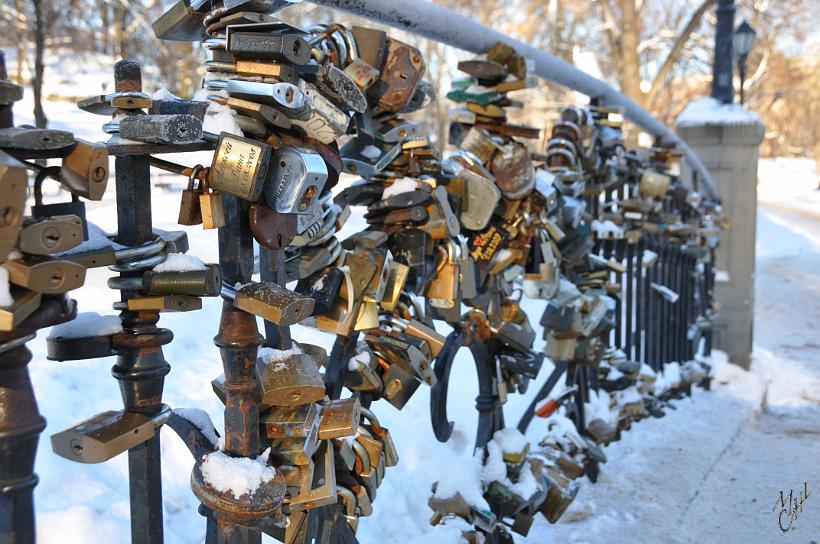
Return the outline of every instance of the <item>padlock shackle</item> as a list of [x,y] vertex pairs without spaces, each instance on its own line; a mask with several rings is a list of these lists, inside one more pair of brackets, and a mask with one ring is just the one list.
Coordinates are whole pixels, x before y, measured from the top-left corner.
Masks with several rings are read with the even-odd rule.
[[[53,179],[59,182],[60,180],[60,167],[55,166],[43,167],[26,162],[25,163],[26,165],[34,167],[35,169],[39,168],[34,180],[33,187],[35,205],[42,205],[43,196],[42,195],[42,187],[43,181],[47,178]],[[76,195],[72,194],[72,201]]]

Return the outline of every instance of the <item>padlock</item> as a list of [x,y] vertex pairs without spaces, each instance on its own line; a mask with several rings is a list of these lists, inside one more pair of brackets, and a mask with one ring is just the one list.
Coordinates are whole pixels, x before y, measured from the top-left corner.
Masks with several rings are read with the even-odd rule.
[[296,406],[313,402],[320,402],[324,397],[324,385],[317,364],[309,355],[302,353],[298,348],[285,351],[268,348],[261,348],[256,363],[257,376],[261,391],[261,402],[266,405],[273,406]]
[[225,216],[222,197],[221,193],[210,189],[207,174],[202,182],[202,189],[198,196],[203,228],[208,229],[219,228],[225,226]]
[[488,60],[467,60],[458,62],[457,69],[473,77],[483,86],[492,86],[502,82],[507,77],[508,73],[507,67],[500,63]]
[[219,138],[211,167],[208,174],[208,184],[213,190],[234,195],[245,200],[253,202],[258,200],[268,177],[268,165],[271,160],[271,149],[268,145],[255,140],[239,137],[223,131]]
[[23,224],[28,185],[28,180],[25,165],[4,152],[0,150],[0,194],[4,195],[0,205],[0,262],[4,261],[11,250],[16,246],[19,232]]
[[446,339],[434,329],[415,319],[404,319],[396,317],[386,317],[386,323],[409,336],[425,341],[429,348],[431,356],[435,358],[443,347]]
[[128,299],[126,307],[129,311],[140,311],[144,310],[168,312],[185,312],[198,310],[202,308],[202,301],[200,297],[185,295],[163,295],[161,296],[155,296],[133,297]]
[[305,98],[306,107],[303,113],[298,116],[293,116],[293,124],[301,128],[307,136],[328,145],[333,143],[339,138],[346,134],[351,117],[336,106],[320,92],[317,88],[303,80],[299,80],[299,88]]
[[[332,441],[322,441],[319,445],[315,454],[316,464],[309,491],[300,493],[295,497],[291,497],[289,504],[292,511],[301,508],[312,509],[336,504],[337,500],[336,474],[334,468],[334,447]],[[287,528],[285,542],[292,542],[287,538]]]
[[236,58],[273,61],[293,65],[307,65],[310,61],[311,47],[300,34],[284,32],[270,33],[256,31],[254,32],[242,31],[248,28],[257,30],[256,25],[231,25],[227,27],[226,40],[227,50],[231,52]]
[[387,401],[397,409],[401,410],[418,388],[421,382],[418,378],[406,370],[400,364],[389,364],[382,377],[384,385],[384,390],[383,394]]
[[83,225],[83,240],[88,239],[88,233],[85,204],[79,200],[78,195],[72,194],[71,201],[58,203],[43,204],[42,189],[42,184],[45,179],[47,174],[47,170],[42,170],[35,178],[33,186],[34,198],[34,203],[31,207],[31,212],[35,219],[45,219],[54,216],[62,216],[73,215],[81,218]]
[[318,435],[319,440],[327,440],[356,435],[362,413],[362,409],[359,399],[355,397],[350,398],[325,401],[321,408]]
[[178,0],[151,24],[156,37],[163,40],[188,41],[201,41],[204,37],[205,31],[204,18],[211,9],[211,3],[206,0]]
[[526,146],[518,141],[510,141],[503,146],[501,151],[493,155],[490,171],[495,178],[496,184],[501,191],[502,195],[512,200],[518,200],[528,195],[535,186],[535,172]]
[[462,300],[468,300],[472,299],[478,295],[478,282],[476,274],[476,268],[475,263],[469,252],[466,241],[463,237],[459,236],[460,251],[459,264],[459,294]]
[[233,74],[241,78],[269,78],[279,82],[290,84],[295,84],[300,80],[294,68],[287,64],[254,60],[248,60],[236,58],[231,62],[227,62],[211,60],[205,62],[205,68],[206,72],[219,72]]
[[62,294],[81,287],[84,282],[86,269],[82,266],[71,261],[32,255],[6,261],[3,265],[7,270],[9,275],[9,281],[14,284],[44,294]]
[[387,283],[385,287],[384,294],[380,302],[381,307],[389,311],[393,311],[398,303],[399,299],[407,281],[409,275],[410,269],[407,265],[391,260],[388,274]]
[[71,193],[90,200],[96,201],[101,200],[106,190],[108,179],[108,153],[105,144],[87,142],[77,138],[75,147],[68,155],[63,158],[60,168],[60,183]]
[[296,234],[297,226],[297,216],[293,214],[280,214],[268,206],[266,202],[261,200],[250,206],[249,219],[250,230],[257,242],[265,248],[273,250],[281,250],[286,248],[291,242]]
[[74,426],[51,436],[52,449],[57,454],[69,460],[84,463],[99,463],[104,462],[150,439],[171,415],[171,410],[167,405],[163,405],[159,412],[154,415],[121,411],[107,411],[96,415]]
[[202,135],[202,120],[188,114],[170,114],[168,115],[139,115],[127,116],[119,121],[119,134],[121,138],[155,144],[182,144],[194,142],[200,139]]
[[204,296],[217,296],[221,293],[222,281],[221,268],[216,264],[206,264],[204,269],[183,271],[155,271],[151,270],[144,272],[142,276],[130,277],[117,277],[108,279],[108,286],[114,289],[126,289],[141,290],[148,295],[186,295],[195,297]]
[[260,427],[261,435],[268,439],[275,440],[285,438],[299,438],[309,441],[314,441],[318,439],[320,405],[312,402],[295,406],[272,406],[260,414]]
[[8,128],[0,128],[0,148],[19,159],[45,158],[63,156],[69,153],[77,144],[72,133],[65,131],[49,129],[41,129],[29,127],[10,127]]
[[37,255],[50,255],[70,250],[83,242],[83,226],[81,217],[73,215],[53,216],[47,219],[38,220],[28,219],[20,232],[18,248],[25,253]]
[[372,411],[362,407],[361,414],[368,422],[367,428],[373,438],[380,442],[384,456],[384,461],[385,467],[392,467],[398,465],[399,457],[397,451],[389,430],[381,426],[378,419]]
[[288,250],[285,262],[286,281],[297,281],[311,276],[336,262],[342,253],[341,246],[336,238],[331,237],[327,245],[321,246],[302,248],[297,248],[293,250]]
[[280,213],[304,214],[308,213],[318,199],[324,188],[328,173],[325,162],[319,154],[303,149],[298,149],[290,147],[283,147],[275,151],[271,157],[272,168],[269,176],[270,180],[264,188],[264,198],[270,207]]
[[669,188],[671,180],[669,176],[650,170],[644,170],[641,176],[639,184],[639,191],[642,196],[647,197],[661,197],[665,196]]
[[313,314],[314,299],[299,295],[272,282],[250,283],[237,291],[233,304],[238,308],[258,316],[266,320],[281,326],[288,326],[293,325]]
[[307,80],[312,83],[328,98],[343,110],[350,112],[364,113],[367,107],[367,101],[357,82],[345,71],[341,70],[331,63],[321,65],[317,73]]
[[21,288],[12,285],[9,292],[14,302],[9,306],[0,306],[0,332],[10,332],[41,306],[41,293]]
[[486,228],[501,198],[501,193],[492,180],[476,173],[454,160],[450,163],[456,167],[456,176],[463,181],[466,198],[463,202],[460,217],[461,223],[466,229],[479,231]]
[[344,71],[354,82],[358,86],[361,91],[366,92],[378,79],[380,71],[359,58],[353,60],[350,64],[345,67]]
[[439,308],[453,308],[459,300],[459,279],[460,273],[458,260],[459,248],[451,239],[445,244],[437,246],[440,258],[425,295],[431,306]]
[[351,371],[345,375],[345,386],[352,391],[381,391],[384,385],[382,380],[376,370],[377,364],[375,359],[367,349],[363,349],[350,359],[347,369]]
[[202,224],[202,219],[200,203],[200,199],[201,187],[195,190],[195,185],[197,181],[196,177],[203,168],[201,165],[196,165],[189,176],[187,188],[182,191],[180,207],[178,218],[178,224],[190,226]]
[[[378,108],[383,111],[401,111],[409,102],[425,70],[425,64],[419,50],[392,38],[387,37],[384,49],[384,59],[381,64],[368,63],[380,70],[379,78],[368,90],[368,96],[375,101]],[[363,55],[362,59],[368,60]]]

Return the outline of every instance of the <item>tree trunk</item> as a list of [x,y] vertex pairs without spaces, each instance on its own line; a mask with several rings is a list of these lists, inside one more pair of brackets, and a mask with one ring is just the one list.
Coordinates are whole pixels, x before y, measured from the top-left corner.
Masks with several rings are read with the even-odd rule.
[[34,98],[34,114],[36,126],[40,128],[46,128],[48,121],[43,109],[42,102],[42,91],[44,72],[43,55],[44,57],[46,26],[43,10],[42,0],[32,0],[34,8],[35,20],[34,36],[35,40],[35,50],[34,73],[32,79],[32,86]]
[[118,51],[120,58],[124,59],[128,58],[128,44],[127,21],[128,12],[122,8],[118,13],[118,20],[116,25],[117,41]]
[[622,61],[620,78],[622,93],[643,107],[644,97],[640,87],[640,58],[638,52],[639,37],[637,17],[635,7],[635,0],[621,0],[621,37]]
[[105,53],[110,53],[110,25],[109,6],[103,1],[99,1],[99,7],[101,24],[102,44],[102,48]]

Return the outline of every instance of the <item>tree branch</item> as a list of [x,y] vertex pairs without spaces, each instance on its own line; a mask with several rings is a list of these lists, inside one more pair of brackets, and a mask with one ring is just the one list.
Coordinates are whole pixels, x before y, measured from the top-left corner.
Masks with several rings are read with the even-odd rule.
[[674,43],[664,62],[656,74],[653,80],[649,91],[646,98],[646,103],[651,104],[657,94],[658,90],[665,80],[672,67],[678,59],[686,43],[689,39],[692,33],[696,30],[708,9],[715,3],[715,0],[704,0],[691,16],[688,22]]

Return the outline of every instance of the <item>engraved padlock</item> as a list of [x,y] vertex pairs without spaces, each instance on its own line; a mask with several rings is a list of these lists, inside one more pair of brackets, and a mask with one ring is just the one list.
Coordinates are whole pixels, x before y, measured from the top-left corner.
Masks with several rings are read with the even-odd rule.
[[259,198],[268,175],[268,167],[271,157],[271,147],[259,141],[240,137],[223,131],[220,135],[208,177],[208,182],[211,189],[221,192],[234,195],[245,200],[256,202]]
[[280,213],[308,214],[324,188],[328,173],[326,164],[320,155],[308,150],[289,147],[283,147],[276,150],[271,157],[271,169],[268,182],[264,188],[264,197],[269,206]]

